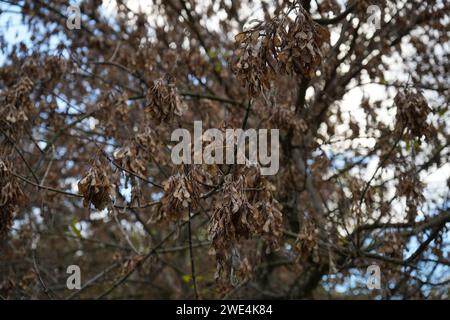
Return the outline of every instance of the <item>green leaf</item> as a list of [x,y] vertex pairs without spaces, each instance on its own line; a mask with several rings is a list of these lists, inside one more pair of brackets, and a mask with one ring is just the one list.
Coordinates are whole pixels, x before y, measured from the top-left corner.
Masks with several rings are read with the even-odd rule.
[[422,144],[420,140],[416,140],[414,143],[414,148],[415,152],[420,152],[421,150],[421,144]]
[[448,108],[440,108],[438,111],[438,114],[441,118],[448,110]]
[[218,51],[210,49],[207,49],[207,53],[206,51],[208,57],[211,59],[217,58],[218,56]]
[[71,222],[69,226],[71,230],[77,237],[82,238],[81,232],[82,231],[78,229],[76,225],[79,222],[74,218]]
[[220,73],[220,72],[222,68],[222,66],[220,62],[218,61],[216,61],[214,65],[214,69],[216,73]]
[[182,278],[183,282],[188,283],[192,280],[192,276],[189,274],[185,274],[187,275],[183,275]]

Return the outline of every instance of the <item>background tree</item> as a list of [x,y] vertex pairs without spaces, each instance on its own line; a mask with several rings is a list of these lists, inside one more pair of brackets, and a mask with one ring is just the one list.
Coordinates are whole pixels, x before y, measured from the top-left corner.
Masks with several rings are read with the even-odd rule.
[[[442,0],[286,1],[131,1],[79,1],[81,29],[68,29],[68,1],[1,1],[0,136],[0,294],[2,298],[320,298],[332,297],[448,298],[450,265],[449,254],[449,106],[450,2]],[[258,167],[235,165],[173,165],[170,158],[170,132],[180,127],[192,130],[194,120],[201,120],[209,128],[280,128],[281,138],[280,171],[274,176],[260,176]],[[70,292],[66,286],[68,265],[79,265],[82,272],[82,290]],[[366,268],[374,263],[380,267],[383,282],[380,291],[366,288]],[[373,24],[379,16],[380,29]]]

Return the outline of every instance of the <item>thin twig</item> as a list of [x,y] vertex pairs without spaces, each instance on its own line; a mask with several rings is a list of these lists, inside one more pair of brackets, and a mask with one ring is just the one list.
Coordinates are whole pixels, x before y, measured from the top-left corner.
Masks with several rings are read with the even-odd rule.
[[195,299],[198,301],[199,297],[197,289],[196,277],[194,259],[193,255],[192,238],[191,219],[191,207],[189,203],[188,210],[188,231],[189,245],[189,249],[191,265],[191,270],[193,285],[195,295]]

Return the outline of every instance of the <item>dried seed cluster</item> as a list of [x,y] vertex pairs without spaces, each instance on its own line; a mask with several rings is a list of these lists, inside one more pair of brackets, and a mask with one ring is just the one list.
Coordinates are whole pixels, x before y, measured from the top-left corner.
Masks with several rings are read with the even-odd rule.
[[[212,250],[215,254],[217,266],[216,275],[216,279],[224,284],[233,282],[232,278],[233,272],[238,267],[233,262],[233,253],[236,249],[241,239],[248,239],[252,236],[257,235],[263,235],[268,241],[272,249],[278,249],[281,235],[282,223],[281,205],[272,197],[273,186],[267,181],[263,180],[259,175],[255,174],[255,170],[247,171],[247,177],[245,174],[234,177],[230,175],[225,176],[223,191],[223,197],[215,203],[215,209],[209,227],[209,233],[212,244]],[[261,194],[246,196],[246,188],[250,189],[261,190]]]
[[110,201],[111,184],[108,176],[105,169],[95,164],[82,179],[78,182],[78,186],[79,192],[83,195],[84,199],[83,204],[87,207],[91,203],[99,210],[103,210],[107,205]]
[[426,123],[427,118],[431,111],[424,96],[419,92],[414,92],[406,88],[403,92],[400,92],[395,96],[394,101],[397,108],[396,121],[397,119],[397,126],[407,129],[407,136],[411,138],[417,137],[419,138],[423,136],[429,137],[431,133],[430,125]]
[[32,80],[26,76],[24,76],[15,84],[9,89],[4,92],[0,97],[0,104],[5,107],[0,108],[0,118],[6,120],[7,125],[0,124],[5,132],[7,132],[12,136],[16,136],[25,123],[27,122],[29,118],[27,114],[34,112],[34,107],[30,99],[30,94],[34,86],[34,84]]
[[24,195],[20,187],[15,178],[8,169],[10,166],[6,164],[3,160],[0,160],[0,228],[0,238],[4,237],[7,235],[12,224],[16,209],[16,207],[24,197]]
[[295,111],[295,107],[292,108],[284,105],[270,107],[266,106],[258,109],[257,111],[266,122],[267,120],[267,125],[272,128],[290,130],[291,128],[295,132],[300,134],[306,132],[308,126],[304,119],[299,116]]
[[401,234],[391,233],[393,232],[388,232],[384,235],[385,241],[380,245],[379,252],[385,255],[386,256],[393,258],[401,259],[403,255],[403,251],[405,244],[405,238]]
[[297,253],[296,262],[301,264],[307,260],[308,258],[312,258],[313,261],[318,262],[319,260],[318,236],[316,234],[316,228],[314,224],[310,218],[304,219],[304,220],[294,246],[295,252]]
[[397,195],[406,197],[406,202],[407,208],[406,212],[407,214],[407,218],[409,222],[414,222],[417,215],[417,208],[425,199],[423,193],[424,184],[420,181],[418,177],[414,177],[413,175],[405,175],[399,177],[399,181],[397,189]]
[[187,214],[189,207],[194,210],[197,205],[197,200],[200,193],[198,183],[197,181],[200,181],[200,177],[197,176],[198,171],[194,169],[187,174],[183,173],[177,173],[162,183],[163,185],[165,194],[161,201],[161,204],[158,211],[158,215],[155,221],[163,221],[180,219]]
[[146,128],[144,131],[136,135],[131,141],[128,145],[121,148],[116,152],[114,157],[116,161],[116,163],[126,170],[142,177],[145,177],[147,174],[147,164],[151,159],[151,155],[157,151],[157,142],[154,136],[154,132],[150,128]]
[[[112,137],[121,131],[122,125],[126,123],[129,119],[129,114],[132,108],[133,107],[128,105],[129,96],[125,93],[117,96],[112,96],[108,93],[103,97],[100,100],[95,106],[95,116],[101,125],[105,127],[105,134]],[[118,119],[120,119],[122,123],[114,122]]]
[[246,191],[251,194],[248,197],[249,201],[254,204],[255,208],[259,211],[261,218],[262,226],[259,230],[259,234],[262,234],[269,244],[269,249],[276,250],[280,249],[280,244],[282,233],[283,216],[281,204],[274,198],[274,193],[276,190],[275,186],[268,180],[261,176],[257,168],[253,167],[254,168],[246,168],[245,181],[245,185],[248,190],[254,190],[252,191]]
[[153,84],[147,92],[146,99],[148,107],[148,111],[152,119],[156,120],[158,123],[169,122],[176,116],[182,116],[187,108],[186,104],[182,100],[177,92],[175,85],[163,79],[160,79],[153,82]]
[[296,9],[297,13],[295,20],[290,19],[287,14],[275,18],[268,23],[259,22],[257,25],[246,31],[236,35],[235,40],[237,47],[236,56],[232,62],[232,70],[247,87],[250,95],[257,96],[264,88],[268,88],[272,79],[278,74],[282,73],[293,74],[298,74],[310,79],[315,77],[316,68],[320,65],[322,58],[322,45],[329,41],[329,31],[313,21],[307,12],[301,6]]

